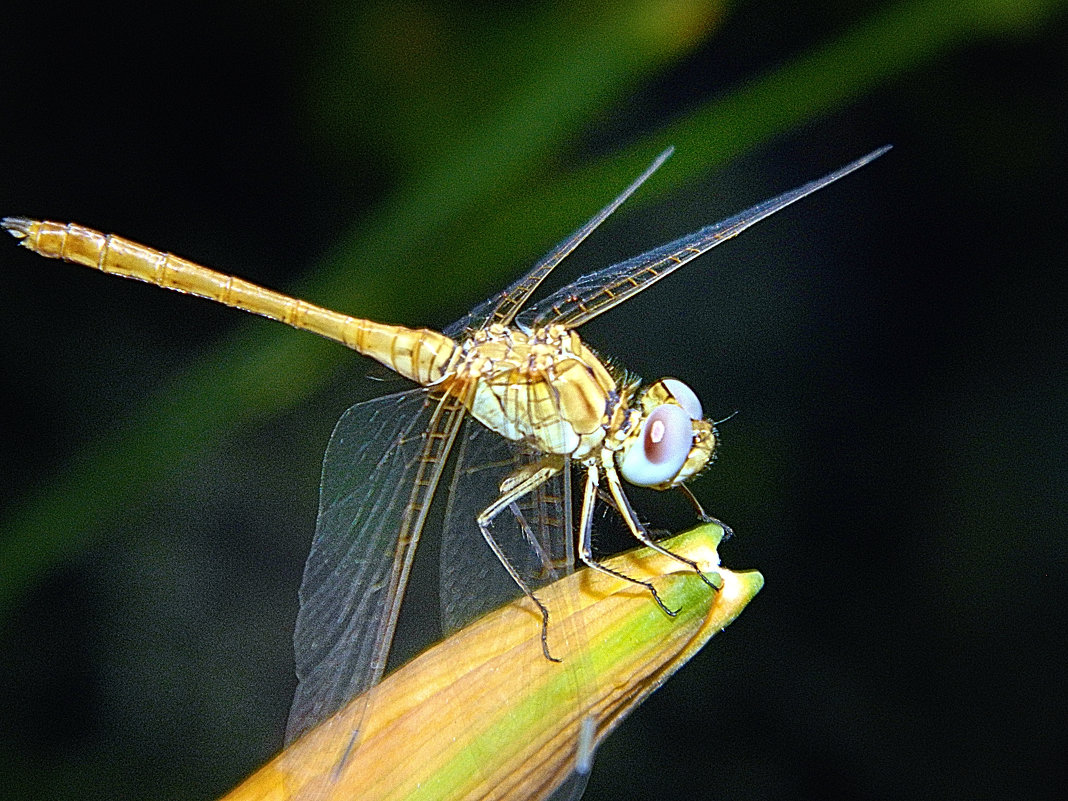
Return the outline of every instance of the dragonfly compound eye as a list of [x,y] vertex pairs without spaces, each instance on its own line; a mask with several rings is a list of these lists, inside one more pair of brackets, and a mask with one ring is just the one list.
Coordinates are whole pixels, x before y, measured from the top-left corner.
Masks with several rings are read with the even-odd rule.
[[694,434],[690,414],[682,407],[675,404],[662,404],[654,409],[643,422],[641,432],[623,452],[619,465],[620,471],[625,479],[634,485],[651,487],[670,483],[679,473],[686,462],[692,446]]
[[689,415],[691,419],[696,420],[702,419],[703,415],[702,405],[697,395],[688,385],[677,379],[671,378],[665,378],[660,381],[671,395]]

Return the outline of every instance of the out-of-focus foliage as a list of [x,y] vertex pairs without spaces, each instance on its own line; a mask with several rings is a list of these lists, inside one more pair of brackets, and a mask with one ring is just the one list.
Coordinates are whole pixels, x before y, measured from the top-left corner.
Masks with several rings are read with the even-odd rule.
[[[622,185],[647,155],[668,141],[681,151],[672,168],[673,182],[708,171],[750,147],[850,101],[884,81],[918,67],[945,50],[991,35],[1020,34],[1036,27],[1058,4],[1050,0],[1007,5],[989,0],[971,3],[901,2],[875,12],[781,66],[647,134],[624,158],[614,153],[562,185],[546,185],[546,169],[563,172],[553,158],[606,113],[607,106],[711,35],[724,10],[718,4],[689,0],[638,0],[589,12],[547,3],[519,22],[516,14],[419,4],[341,4],[325,13],[312,33],[320,45],[308,63],[309,120],[318,123],[319,139],[352,159],[372,140],[376,157],[391,158],[394,186],[344,232],[295,292],[357,315],[389,320],[396,310],[492,290],[518,255],[568,229],[608,187]],[[102,525],[179,462],[212,445],[221,430],[280,411],[317,389],[346,354],[282,330],[249,324],[146,400],[142,412],[131,414],[115,432],[93,440],[62,475],[17,505],[6,521],[0,554],[7,571],[0,589],[0,615],[41,571],[100,540]],[[418,281],[373,282],[380,273],[419,276]],[[443,251],[430,246],[439,237],[457,238],[456,248]],[[545,186],[545,192],[531,198],[530,185]]]

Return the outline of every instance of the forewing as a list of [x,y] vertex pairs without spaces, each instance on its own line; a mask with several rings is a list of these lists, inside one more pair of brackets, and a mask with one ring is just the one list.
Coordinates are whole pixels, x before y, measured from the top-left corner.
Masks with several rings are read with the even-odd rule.
[[300,607],[294,637],[298,683],[287,730],[288,743],[376,684],[384,670],[411,561],[431,498],[463,413],[462,402],[452,398],[436,399],[423,388],[354,405],[345,413],[336,426],[325,454],[318,521],[300,592]]
[[685,264],[721,243],[737,235],[752,225],[863,166],[887,151],[890,147],[883,147],[821,178],[766,201],[738,214],[643,254],[582,277],[519,315],[516,322],[523,328],[534,328],[556,323],[574,329],[630,298]]
[[673,152],[673,148],[668,148],[660,154],[648,168],[626,189],[585,224],[561,242],[526,274],[506,289],[477,306],[467,315],[446,328],[443,333],[453,339],[461,339],[467,331],[486,327],[495,323],[509,325],[530,296],[555,267],[568,255],[649,178]]

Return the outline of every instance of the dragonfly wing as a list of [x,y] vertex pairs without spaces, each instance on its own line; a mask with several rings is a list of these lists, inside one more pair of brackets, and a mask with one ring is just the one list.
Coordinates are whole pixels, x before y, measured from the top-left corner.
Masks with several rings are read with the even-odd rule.
[[[499,497],[501,482],[516,471],[538,462],[538,454],[497,434],[470,418],[465,424],[458,448],[458,457],[447,507],[441,554],[441,606],[443,625],[447,632],[456,631],[487,612],[523,594],[482,537],[475,518]],[[567,519],[570,495],[570,465],[497,516],[490,530],[511,564],[533,590],[574,570],[574,548]],[[471,592],[472,585],[480,588],[478,593]]]
[[384,671],[411,560],[444,463],[463,416],[463,402],[450,397],[436,398],[423,388],[354,405],[342,416],[334,430],[325,456],[317,525],[300,592],[300,607],[294,637],[298,683],[287,730],[288,743],[376,684]]
[[889,150],[887,145],[823,177],[761,203],[743,212],[640,255],[582,277],[519,315],[517,322],[521,328],[534,328],[556,323],[571,328],[576,328],[635,295],[708,250],[737,235],[752,225],[865,165]]
[[[510,442],[470,418],[465,424],[457,450],[458,454],[445,522],[441,559],[441,600],[443,624],[447,631],[455,630],[522,593],[482,537],[475,518],[499,496],[501,482],[516,472],[541,462],[542,456],[521,444]],[[536,595],[540,587],[576,570],[571,483],[571,461],[565,459],[561,470],[495,518],[491,528],[493,536],[512,565]],[[579,598],[565,599],[549,608],[548,639],[550,650],[562,660],[567,677],[558,708],[568,709],[557,722],[561,730],[568,731],[573,766],[565,780],[551,795],[553,801],[577,800],[585,788],[592,759],[592,746],[583,744],[584,722],[596,697],[596,677],[580,645],[585,639],[583,621],[573,605]],[[507,666],[517,688],[529,685],[525,675],[539,666],[524,660]],[[504,710],[514,703],[513,698],[503,697],[493,705]],[[536,618],[532,618],[531,638],[539,636]],[[533,659],[544,660],[539,646]],[[485,762],[492,764],[492,755],[486,753]]]
[[561,242],[526,274],[506,289],[474,308],[468,315],[449,326],[443,333],[451,338],[461,338],[466,331],[483,328],[495,323],[509,325],[530,296],[557,265],[583,241],[651,176],[673,152],[673,148],[666,148],[639,177],[611,202],[586,223]]

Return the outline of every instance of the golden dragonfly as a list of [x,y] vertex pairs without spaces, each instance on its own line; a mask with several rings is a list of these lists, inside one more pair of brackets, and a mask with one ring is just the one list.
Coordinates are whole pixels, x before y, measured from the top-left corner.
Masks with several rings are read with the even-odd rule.
[[[561,661],[550,642],[551,611],[538,598],[537,589],[548,580],[579,565],[611,573],[593,557],[594,504],[603,496],[639,542],[659,549],[628,500],[622,482],[658,489],[683,488],[702,517],[705,513],[683,484],[707,466],[716,447],[716,431],[695,393],[679,379],[665,378],[646,385],[602,359],[581,341],[576,329],[759,221],[865,165],[890,149],[885,146],[827,175],[655,249],[584,276],[531,306],[527,302],[549,273],[651,176],[673,151],[665,151],[626,189],[510,286],[440,333],[347,316],[127,240],[78,225],[9,217],[1,225],[33,252],[220,302],[335,340],[419,384],[418,388],[351,406],[336,424],[325,455],[316,530],[304,574],[294,638],[298,683],[286,735],[293,740],[378,683],[385,671],[416,547],[450,453],[458,450],[445,514],[441,564],[442,620],[447,629],[457,629],[509,596],[523,592],[536,612],[544,658]],[[576,518],[571,505],[571,468],[586,473]],[[637,584],[669,615],[653,584],[612,573]],[[472,558],[469,544],[477,529],[487,547]]]

